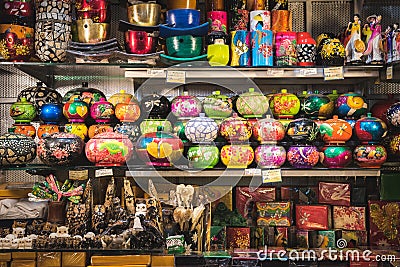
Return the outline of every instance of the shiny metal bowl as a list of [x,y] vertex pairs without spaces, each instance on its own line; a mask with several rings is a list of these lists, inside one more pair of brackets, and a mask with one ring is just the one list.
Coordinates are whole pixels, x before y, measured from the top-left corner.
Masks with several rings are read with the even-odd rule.
[[78,41],[82,43],[96,43],[104,41],[108,39],[109,38],[110,30],[110,24],[106,23],[95,23],[90,19],[83,19],[81,20],[76,20],[76,25],[78,36]]
[[159,4],[149,3],[142,3],[144,4],[139,4],[131,5],[127,7],[128,13],[128,19],[130,23],[141,26],[154,26],[159,24],[161,12],[161,7]]

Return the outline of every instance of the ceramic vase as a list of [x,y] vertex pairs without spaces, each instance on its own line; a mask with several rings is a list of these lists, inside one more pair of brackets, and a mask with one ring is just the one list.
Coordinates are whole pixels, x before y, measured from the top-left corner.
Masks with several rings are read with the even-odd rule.
[[232,101],[229,97],[220,94],[220,91],[215,91],[209,96],[205,97],[202,103],[204,111],[207,116],[208,117],[214,119],[222,119],[226,118],[230,116],[232,112]]
[[246,168],[253,162],[254,158],[254,152],[252,148],[248,145],[241,145],[236,144],[232,145],[226,145],[221,148],[220,156],[221,158],[221,162],[229,168]]
[[362,168],[379,168],[383,165],[382,164],[386,162],[387,156],[387,152],[385,148],[381,145],[367,144],[363,144],[358,146],[354,149],[353,156],[354,160],[357,165]]
[[388,99],[379,101],[374,104],[373,105],[370,110],[372,114],[372,116],[380,119],[388,126],[390,125],[388,120],[386,116],[387,116],[387,112],[390,107],[397,102],[396,101],[394,98],[394,96],[390,96],[389,94]]
[[122,122],[135,122],[140,118],[141,112],[140,107],[138,103],[135,99],[131,99],[130,102],[128,102],[118,103],[115,107],[115,114],[116,118],[120,120]]
[[239,117],[235,112],[232,117],[224,119],[220,125],[220,135],[230,142],[243,142],[248,141],[252,134],[252,130],[250,125],[246,119]]
[[63,107],[61,104],[57,103],[46,103],[45,105],[44,103],[40,111],[39,116],[40,120],[46,124],[59,124],[63,119],[64,118],[63,113]]
[[328,145],[330,146],[325,146],[321,149],[320,156],[320,161],[325,167],[330,168],[344,168],[351,164],[352,160],[352,151],[349,147],[345,146],[335,145]]
[[36,116],[36,109],[34,105],[26,100],[26,98],[21,98],[21,101],[16,102],[11,105],[10,111],[10,115],[16,123],[30,123]]
[[341,118],[353,118],[357,119],[366,114],[368,106],[364,98],[360,95],[356,93],[349,92],[341,95],[337,98],[335,105],[337,115]]
[[187,119],[179,119],[181,120],[177,120],[173,125],[173,130],[172,132],[181,139],[183,143],[187,143],[189,141],[185,133],[185,129],[187,124],[189,120]]
[[114,114],[114,106],[104,98],[100,98],[99,101],[93,103],[90,108],[90,116],[98,123],[106,123],[110,122],[112,117]]
[[136,102],[137,102],[136,98],[131,94],[125,92],[127,91],[124,90],[120,90],[119,93],[114,94],[107,100],[115,107],[120,103],[130,103],[132,99],[136,100]]
[[63,107],[63,113],[66,118],[71,122],[83,123],[88,116],[89,114],[89,108],[87,103],[77,98],[72,101],[65,103]]
[[181,119],[185,119],[189,118],[198,117],[200,113],[202,110],[202,106],[201,102],[197,97],[188,95],[188,92],[184,92],[184,95],[175,97],[172,101],[171,104],[171,111],[177,118]]
[[43,136],[43,138],[39,140],[38,145],[38,156],[43,163],[47,165],[54,166],[67,166],[72,164],[79,158],[83,151],[84,143],[82,139],[78,136],[73,134],[67,133],[54,133],[49,135]]
[[259,145],[254,152],[255,154],[255,160],[260,168],[278,168],[282,166],[285,162],[286,160],[286,151],[283,146],[273,145]]
[[300,145],[296,146],[292,146],[288,149],[287,154],[287,159],[290,164],[295,168],[300,169],[309,169],[313,167],[318,163],[319,159],[319,154],[318,149],[314,146],[303,145]]
[[332,119],[327,120],[319,126],[321,135],[324,142],[334,144],[344,143],[350,139],[352,135],[352,126],[345,120],[339,119],[337,115],[334,115]]
[[315,119],[319,119],[324,120],[331,117],[334,110],[334,102],[331,101],[328,96],[320,94],[317,90],[314,94],[310,94],[306,96],[304,100],[304,104],[302,107],[302,109],[305,114],[308,118]]
[[278,121],[272,118],[268,115],[267,114],[267,118],[256,121],[252,128],[253,132],[253,135],[255,139],[263,144],[268,143],[275,143],[282,140],[285,136],[285,129],[283,125]]
[[144,96],[140,102],[140,104],[141,110],[145,118],[154,119],[166,119],[169,114],[171,111],[171,105],[169,101],[165,96],[159,95],[154,93],[154,94]]
[[33,138],[20,134],[16,134],[12,132],[14,130],[9,129],[9,133],[3,134],[5,135],[0,136],[0,166],[20,165],[24,165],[30,163],[35,159],[36,155],[36,144]]
[[317,140],[319,136],[319,128],[317,124],[312,120],[304,118],[301,118],[294,120],[289,123],[286,129],[287,136],[294,142],[297,144],[299,143],[302,144],[310,144]]
[[186,125],[185,130],[185,134],[188,139],[193,143],[208,143],[212,142],[217,138],[218,134],[218,125],[213,119],[205,117],[203,112],[202,114],[201,112],[200,117],[189,120]]
[[105,132],[99,134],[95,136],[86,143],[85,149],[85,153],[88,160],[92,162],[97,166],[120,166],[125,164],[132,156],[133,150],[133,146],[132,142],[128,138],[128,137],[122,134],[111,132]]
[[107,99],[103,92],[95,88],[90,88],[88,84],[88,82],[82,82],[82,86],[77,88],[75,88],[67,92],[63,97],[63,103],[70,102],[68,101],[72,101],[77,98],[78,98],[83,101],[89,106],[96,102],[100,101],[100,97],[101,98]]
[[387,132],[387,128],[385,123],[381,120],[377,118],[373,117],[371,113],[368,113],[367,116],[356,121],[355,126],[355,132],[359,140],[363,143],[367,142],[368,143],[376,143],[382,140],[382,138],[386,136]]
[[280,119],[289,118],[294,118],[294,117],[300,110],[300,102],[296,95],[289,93],[288,93],[286,89],[282,89],[280,93],[274,94],[270,101],[270,107],[275,117]]
[[208,144],[204,144],[206,145],[201,145],[191,146],[188,151],[187,154],[188,162],[189,160],[189,165],[193,167],[198,169],[213,168],[219,161],[219,151],[218,147]]
[[261,92],[256,92],[254,88],[249,88],[249,91],[240,95],[239,96],[236,102],[236,108],[240,115],[244,117],[245,118],[261,118],[268,110],[269,109],[267,99]]

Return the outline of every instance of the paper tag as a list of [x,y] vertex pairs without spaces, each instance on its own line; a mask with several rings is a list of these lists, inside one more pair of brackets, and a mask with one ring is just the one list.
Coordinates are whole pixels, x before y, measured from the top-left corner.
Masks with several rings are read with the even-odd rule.
[[325,81],[336,80],[344,79],[344,71],[343,66],[339,66],[341,67],[336,67],[324,68],[324,79]]
[[167,73],[166,82],[169,83],[178,83],[185,84],[186,82],[186,72],[184,71],[176,71],[168,70]]
[[318,74],[317,68],[306,68],[304,69],[300,69],[299,74],[299,76],[310,76]]
[[151,76],[164,75],[165,71],[166,70],[160,69],[147,69],[147,75]]
[[263,183],[269,183],[278,182],[282,182],[281,169],[271,169],[269,170],[263,170],[262,173],[262,179]]
[[261,169],[251,168],[249,169],[245,169],[245,175],[248,176],[261,175]]
[[283,76],[284,74],[284,70],[282,69],[268,69],[267,72],[267,76]]
[[111,169],[97,169],[95,172],[95,177],[113,176],[113,170]]
[[69,170],[69,179],[72,180],[87,180],[88,178],[88,170]]
[[387,66],[386,75],[386,79],[389,80],[393,79],[393,66],[389,66],[388,68]]

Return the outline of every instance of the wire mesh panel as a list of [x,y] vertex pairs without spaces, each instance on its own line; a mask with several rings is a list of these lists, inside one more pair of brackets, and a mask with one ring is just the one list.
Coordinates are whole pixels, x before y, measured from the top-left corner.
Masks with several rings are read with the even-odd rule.
[[321,33],[328,32],[336,34],[342,31],[343,27],[345,29],[349,22],[351,18],[352,10],[353,10],[351,1],[325,1],[321,2],[317,1],[312,1],[312,14],[307,14],[307,16],[312,16],[312,33],[315,38]]
[[305,18],[305,3],[303,2],[289,2],[289,9],[292,13],[292,30],[297,32],[301,32],[306,31]]

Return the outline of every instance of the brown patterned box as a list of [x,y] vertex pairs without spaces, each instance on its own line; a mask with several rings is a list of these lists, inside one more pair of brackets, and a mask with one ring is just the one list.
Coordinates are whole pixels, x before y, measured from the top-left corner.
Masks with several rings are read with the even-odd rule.
[[285,227],[291,226],[292,220],[292,206],[291,202],[256,202],[257,214],[257,225],[260,226],[287,226]]
[[230,249],[232,248],[249,249],[251,244],[250,243],[250,228],[248,227],[228,227],[226,230],[226,234],[227,248]]
[[328,230],[331,225],[331,217],[330,206],[326,205],[296,205],[296,225],[298,229],[303,230]]
[[354,248],[360,246],[366,246],[367,244],[367,231],[354,231],[342,230],[341,233],[341,238],[347,241],[347,248]]
[[335,229],[351,230],[360,231],[366,231],[366,207],[359,207],[349,206],[351,207],[343,206],[333,206],[333,224]]
[[270,202],[275,201],[276,197],[276,188],[272,187],[260,187],[251,192],[250,187],[236,187],[236,191],[235,200],[236,208],[241,215],[245,218],[249,218],[250,217],[255,218],[255,202]]
[[351,202],[350,195],[351,193],[350,184],[344,183],[337,183],[319,182],[318,201],[322,204],[328,204],[342,206],[350,206],[350,200]]

